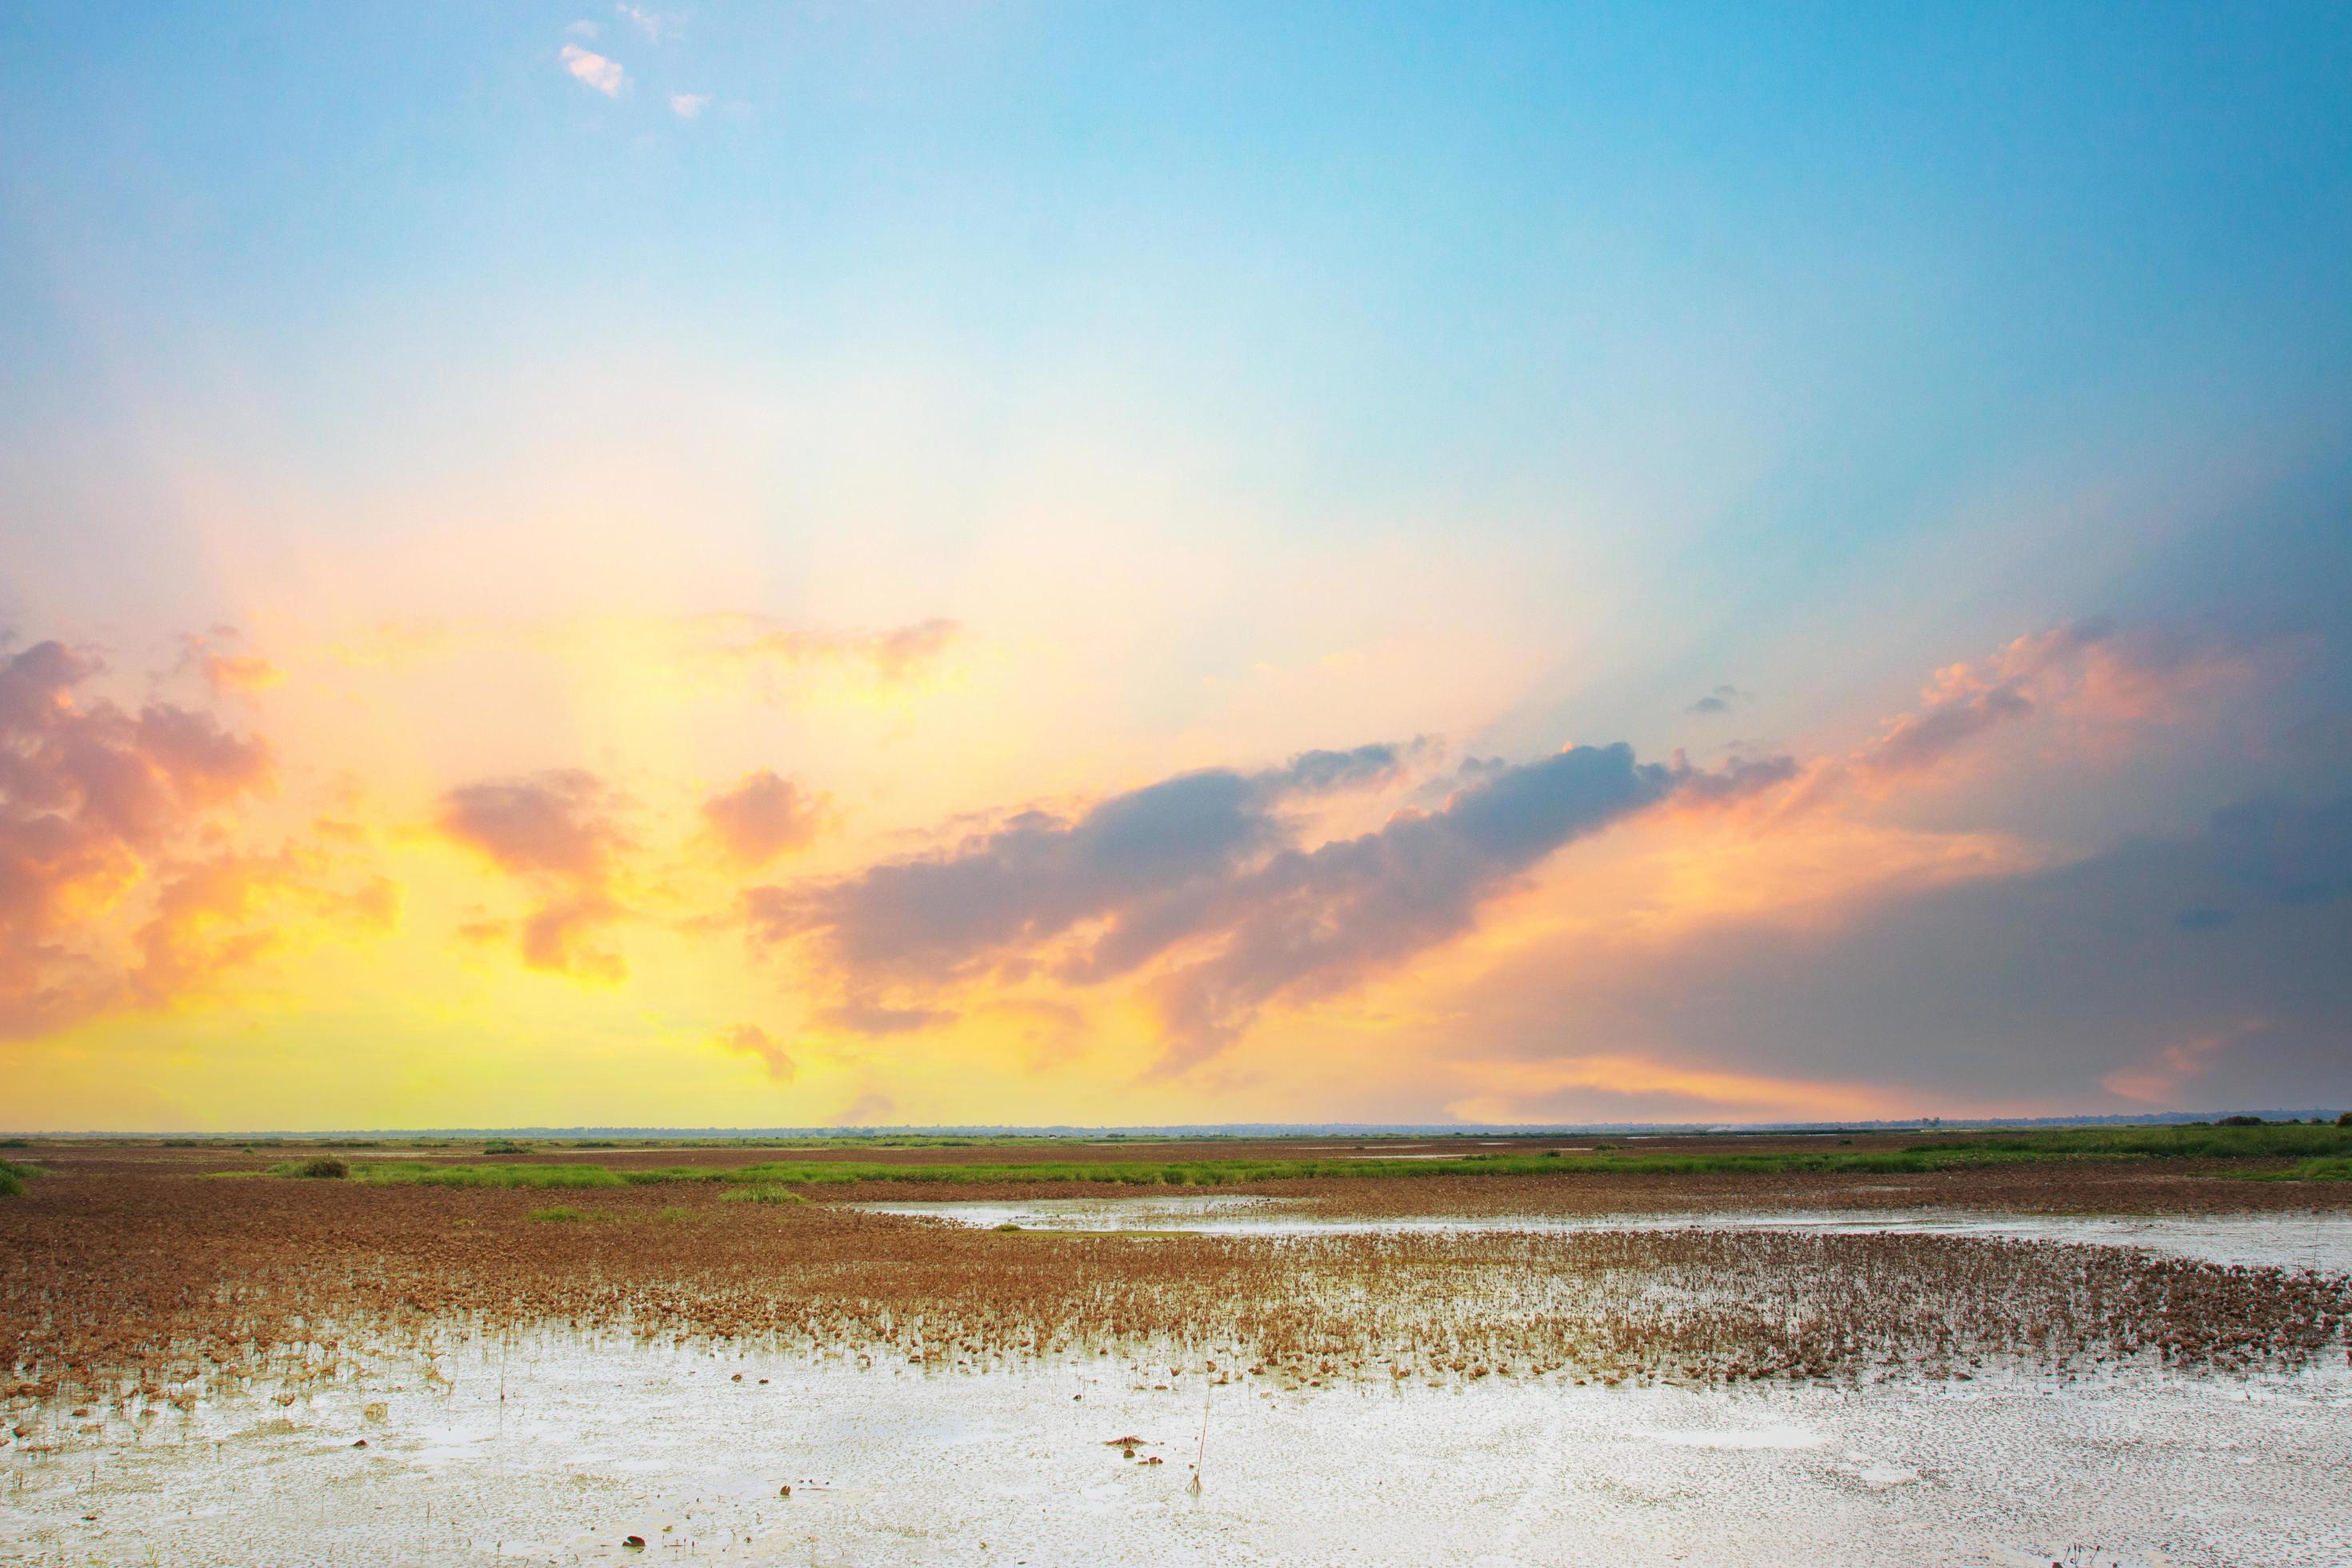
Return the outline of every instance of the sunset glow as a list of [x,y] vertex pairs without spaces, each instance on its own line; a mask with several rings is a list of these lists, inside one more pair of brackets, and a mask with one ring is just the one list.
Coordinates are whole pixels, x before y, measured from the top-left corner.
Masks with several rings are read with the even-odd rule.
[[685,14],[454,7],[390,17],[256,6],[236,19],[50,10],[12,25],[0,109],[0,1129],[30,1130],[1041,1123],[1752,1121],[2334,1104],[2352,1094],[2352,115],[2338,12],[2314,30],[2013,11],[2000,26],[1848,13],[1842,43],[1661,7],[1597,14],[711,5]]

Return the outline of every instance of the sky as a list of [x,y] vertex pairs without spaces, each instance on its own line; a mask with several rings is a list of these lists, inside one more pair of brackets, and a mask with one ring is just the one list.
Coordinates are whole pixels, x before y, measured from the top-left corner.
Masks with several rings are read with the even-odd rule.
[[2310,7],[800,5],[76,5],[31,0],[0,16],[0,1117],[7,1131],[619,1125],[1744,1121],[2352,1106],[2352,12]]

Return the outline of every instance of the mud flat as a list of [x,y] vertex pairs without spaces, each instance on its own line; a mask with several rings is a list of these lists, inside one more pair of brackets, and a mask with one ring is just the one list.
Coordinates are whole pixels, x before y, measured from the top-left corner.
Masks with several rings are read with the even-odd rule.
[[945,1205],[903,1191],[821,1194],[703,1179],[561,1190],[287,1178],[145,1157],[61,1167],[0,1207],[0,1563],[68,1564],[730,1562],[769,1564],[1027,1563],[2352,1563],[2352,1219],[2333,1192],[2218,1176],[2167,1183],[2220,1197],[2177,1215],[1882,1203],[1851,1182],[1789,1188],[1810,1201],[1720,1209],[1688,1193],[1678,1206],[1561,1179],[1412,1181],[1410,1209],[1351,1179],[1292,1191],[973,1194]]
[[2281,1375],[2219,1376],[2148,1372],[1726,1389],[1506,1382],[1267,1387],[1149,1361],[1066,1359],[991,1372],[930,1372],[875,1358],[770,1355],[544,1334],[467,1346],[429,1362],[392,1359],[327,1391],[245,1393],[83,1419],[45,1412],[0,1458],[0,1561],[59,1563],[585,1563],[645,1559],[778,1564],[1323,1563],[1515,1564],[1684,1561],[1706,1563],[2319,1564],[2352,1560],[2352,1373],[2336,1364]]

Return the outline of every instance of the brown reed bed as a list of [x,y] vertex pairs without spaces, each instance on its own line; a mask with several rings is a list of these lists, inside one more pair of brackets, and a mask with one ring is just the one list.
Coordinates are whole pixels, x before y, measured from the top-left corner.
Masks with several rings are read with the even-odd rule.
[[1924,1236],[1796,1235],[1719,1230],[1240,1238],[1196,1235],[996,1233],[816,1204],[726,1202],[728,1188],[703,1184],[567,1194],[564,1208],[594,1223],[550,1223],[545,1193],[169,1174],[150,1170],[44,1180],[0,1211],[0,1363],[19,1399],[191,1399],[205,1389],[264,1378],[336,1377],[359,1363],[466,1335],[556,1331],[897,1358],[931,1367],[985,1367],[1042,1356],[1163,1355],[1226,1377],[1687,1379],[1856,1378],[1888,1373],[1959,1377],[2009,1366],[2069,1373],[2117,1362],[2225,1370],[2297,1366],[2346,1352],[2352,1279],[2282,1269],[2226,1268],[2099,1248]]

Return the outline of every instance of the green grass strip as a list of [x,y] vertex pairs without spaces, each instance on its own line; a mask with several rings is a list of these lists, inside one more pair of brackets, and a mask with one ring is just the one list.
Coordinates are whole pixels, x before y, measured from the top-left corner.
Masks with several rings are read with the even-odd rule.
[[[2250,1159],[2310,1156],[2297,1179],[2336,1180],[2352,1152],[2352,1129],[2284,1126],[2098,1130],[1956,1140],[1892,1151],[1798,1151],[1748,1153],[1475,1154],[1440,1159],[1355,1158],[1003,1163],[958,1164],[844,1161],[766,1162],[732,1168],[690,1165],[616,1169],[592,1163],[445,1164],[420,1161],[362,1160],[349,1163],[349,1179],[362,1184],[538,1189],[610,1188],[699,1182],[793,1187],[892,1183],[942,1186],[1066,1184],[1148,1187],[1213,1187],[1301,1179],[1537,1175],[1549,1173],[1640,1174],[1922,1173],[1963,1168],[2061,1161],[2111,1161],[2171,1157]],[[272,1166],[278,1175],[331,1174],[312,1160]]]
[[2184,1126],[2071,1129],[1985,1135],[1910,1146],[1906,1152],[1971,1151],[2030,1154],[2217,1159],[2352,1156],[2352,1127],[2285,1123],[2246,1126]]
[[[1182,1162],[1082,1162],[968,1164],[913,1164],[868,1162],[771,1162],[737,1167],[677,1166],[621,1169],[579,1163],[444,1164],[402,1161],[359,1161],[349,1165],[349,1179],[361,1184],[540,1189],[601,1188],[698,1182],[788,1187],[888,1182],[941,1185],[1066,1183],[1134,1186],[1209,1187],[1297,1179],[1529,1175],[1568,1172],[1613,1173],[1794,1173],[1801,1172],[1916,1173],[1960,1166],[2038,1160],[2049,1156],[1962,1151],[1949,1153],[1905,1152],[1625,1155],[1474,1155],[1445,1159],[1214,1160]],[[274,1175],[303,1176],[309,1163],[289,1162],[271,1168]]]

